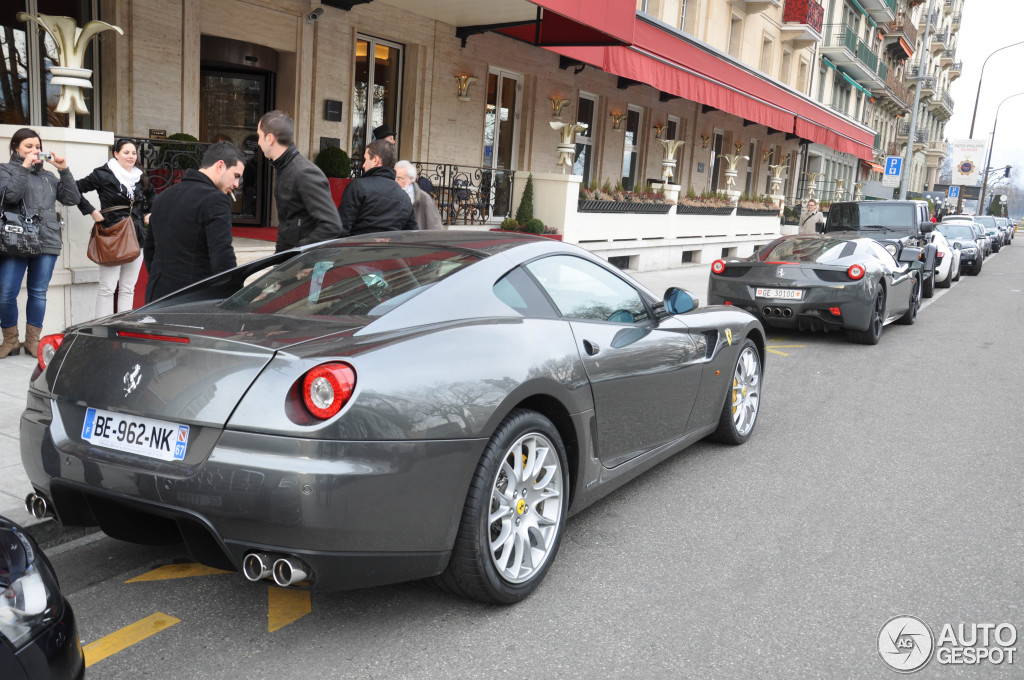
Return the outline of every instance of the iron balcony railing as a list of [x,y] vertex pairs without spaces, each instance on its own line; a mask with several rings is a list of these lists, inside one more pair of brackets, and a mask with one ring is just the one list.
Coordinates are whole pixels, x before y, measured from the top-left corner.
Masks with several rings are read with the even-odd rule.
[[886,87],[890,96],[905,107],[911,103],[911,99],[909,89],[893,73],[888,73],[886,80]]
[[889,22],[888,27],[891,32],[900,34],[905,40],[910,48],[914,49],[917,43],[918,33],[917,29],[909,19],[905,16],[901,16],[892,22]]
[[852,54],[856,55],[858,39],[855,31],[845,24],[832,24],[827,26],[828,30],[825,39],[825,47],[844,47]]
[[960,73],[962,72],[962,61],[957,61],[952,64],[949,68],[950,71]]
[[419,186],[432,195],[445,225],[486,223],[512,217],[512,200],[514,189],[515,171],[482,167],[418,161],[416,165]]
[[135,145],[138,152],[137,167],[144,171],[158,194],[168,187],[181,181],[187,169],[199,169],[201,159],[210,144],[201,142],[176,141],[160,139],[124,137],[117,136],[116,139],[128,139]]
[[[920,143],[927,143],[929,139],[928,130],[918,129],[915,135],[915,142]],[[901,123],[897,130],[897,137],[909,137],[910,123]]]
[[949,92],[944,90],[941,97],[943,104],[947,107],[950,112],[952,112],[954,108],[954,101],[950,95]]
[[789,23],[806,24],[820,33],[822,29],[824,14],[824,9],[818,0],[785,0],[783,15],[783,23]]

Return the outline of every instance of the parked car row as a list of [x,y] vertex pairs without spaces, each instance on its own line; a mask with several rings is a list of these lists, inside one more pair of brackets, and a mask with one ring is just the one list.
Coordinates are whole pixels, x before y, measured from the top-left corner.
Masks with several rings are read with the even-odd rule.
[[709,283],[709,303],[736,306],[755,314],[767,326],[805,330],[843,330],[851,342],[876,345],[886,324],[895,322],[909,325],[915,323],[922,297],[932,297],[935,286],[948,287],[964,273],[978,275],[988,246],[1004,236],[999,224],[993,227],[998,233],[994,238],[984,233],[983,225],[968,218],[946,220],[937,225],[929,221],[927,204],[920,201],[858,201],[832,204],[823,234],[783,236],[764,246],[748,257],[717,260],[712,265]]

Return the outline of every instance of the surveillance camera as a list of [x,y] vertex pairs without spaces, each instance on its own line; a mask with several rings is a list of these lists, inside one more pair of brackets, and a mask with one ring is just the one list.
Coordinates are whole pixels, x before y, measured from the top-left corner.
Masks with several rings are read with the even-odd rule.
[[310,11],[310,12],[307,16],[307,23],[313,23],[319,21],[322,16],[324,12],[323,8],[318,7]]

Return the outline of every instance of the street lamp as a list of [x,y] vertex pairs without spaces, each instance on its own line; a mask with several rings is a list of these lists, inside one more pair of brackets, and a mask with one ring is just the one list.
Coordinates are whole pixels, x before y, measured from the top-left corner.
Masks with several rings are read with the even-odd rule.
[[981,215],[983,209],[988,180],[988,172],[992,154],[996,129],[998,121],[999,110],[1006,101],[1015,97],[1024,95],[1024,92],[1019,92],[1003,99],[997,107],[996,114],[986,156],[986,160],[983,167],[984,177],[979,203],[976,214]]

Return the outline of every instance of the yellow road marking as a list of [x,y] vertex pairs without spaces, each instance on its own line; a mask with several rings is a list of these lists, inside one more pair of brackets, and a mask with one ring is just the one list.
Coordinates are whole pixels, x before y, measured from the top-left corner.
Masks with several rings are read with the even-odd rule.
[[83,647],[86,668],[91,666],[163,630],[180,622],[177,618],[158,612],[123,628]]
[[209,575],[228,574],[233,572],[226,571],[195,563],[164,565],[134,578],[128,580],[124,583],[130,583],[158,581]]
[[311,613],[310,591],[295,590],[270,586],[268,590],[268,632],[274,632],[306,615]]

